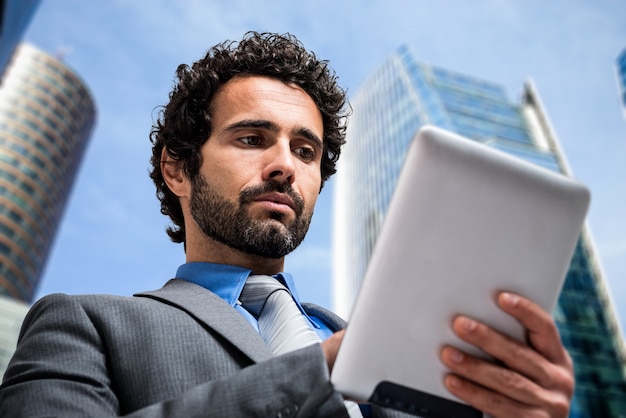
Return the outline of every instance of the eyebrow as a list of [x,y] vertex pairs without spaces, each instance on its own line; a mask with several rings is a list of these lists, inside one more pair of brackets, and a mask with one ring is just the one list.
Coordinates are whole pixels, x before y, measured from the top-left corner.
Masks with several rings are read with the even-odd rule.
[[[234,131],[239,129],[252,128],[268,130],[275,133],[279,131],[279,126],[271,121],[265,120],[246,119],[234,123],[225,128],[225,132]],[[313,143],[321,149],[323,149],[323,141],[312,131],[309,128],[301,126],[292,130],[292,133],[298,135],[305,137],[309,141]]]

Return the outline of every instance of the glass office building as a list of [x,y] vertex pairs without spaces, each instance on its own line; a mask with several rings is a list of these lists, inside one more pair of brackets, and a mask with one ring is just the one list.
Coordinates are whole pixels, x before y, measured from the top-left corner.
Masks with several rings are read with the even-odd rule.
[[[0,0],[0,86],[2,83],[4,70],[11,57],[41,0]],[[29,304],[20,300],[2,296],[5,292],[0,290],[0,377],[4,374],[6,366],[15,348],[18,333],[22,320],[28,309]]]
[[[344,316],[348,315],[358,291],[387,209],[408,146],[419,127],[430,124],[449,130],[567,175],[571,173],[535,88],[530,81],[525,83],[519,104],[512,102],[501,85],[417,62],[409,49],[402,47],[369,78],[351,99],[353,114],[348,127],[347,141],[335,181],[334,264],[333,299],[335,309]],[[583,229],[554,315],[564,342],[575,362],[576,391],[570,417],[626,417],[625,350],[621,333],[588,231]]]
[[625,118],[626,116],[626,48],[624,48],[617,58],[616,63],[617,76],[618,86],[620,97],[620,102]]
[[32,300],[67,200],[78,167],[95,121],[95,105],[90,93],[81,79],[57,59],[27,44],[20,44],[8,65],[0,86],[0,295],[28,303]]
[[16,346],[20,328],[23,320],[29,308],[29,305],[0,295],[0,382]]

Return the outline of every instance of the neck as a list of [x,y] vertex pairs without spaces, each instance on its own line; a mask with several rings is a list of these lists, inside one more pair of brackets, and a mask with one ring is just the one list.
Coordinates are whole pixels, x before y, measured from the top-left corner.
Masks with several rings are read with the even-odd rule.
[[283,271],[284,265],[284,257],[277,259],[269,258],[243,252],[226,245],[207,237],[198,242],[190,237],[189,241],[186,244],[186,262],[209,262],[219,264],[225,264],[238,266],[251,269],[254,274],[272,275]]

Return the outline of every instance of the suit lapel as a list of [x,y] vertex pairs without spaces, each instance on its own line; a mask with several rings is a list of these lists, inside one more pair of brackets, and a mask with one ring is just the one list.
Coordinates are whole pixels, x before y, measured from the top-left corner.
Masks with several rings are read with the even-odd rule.
[[256,363],[273,357],[271,351],[260,336],[240,313],[218,296],[204,288],[193,283],[177,279],[172,279],[164,287],[159,290],[135,294],[136,297],[147,297],[167,303],[187,312],[197,320],[205,324],[225,338]]

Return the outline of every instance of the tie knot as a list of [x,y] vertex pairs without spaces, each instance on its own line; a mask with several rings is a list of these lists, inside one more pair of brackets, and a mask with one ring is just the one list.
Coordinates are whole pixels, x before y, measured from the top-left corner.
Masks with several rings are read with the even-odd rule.
[[247,280],[240,296],[240,300],[244,308],[258,316],[259,316],[269,296],[277,291],[284,291],[290,294],[287,288],[276,279],[270,276],[262,275],[250,275]]

